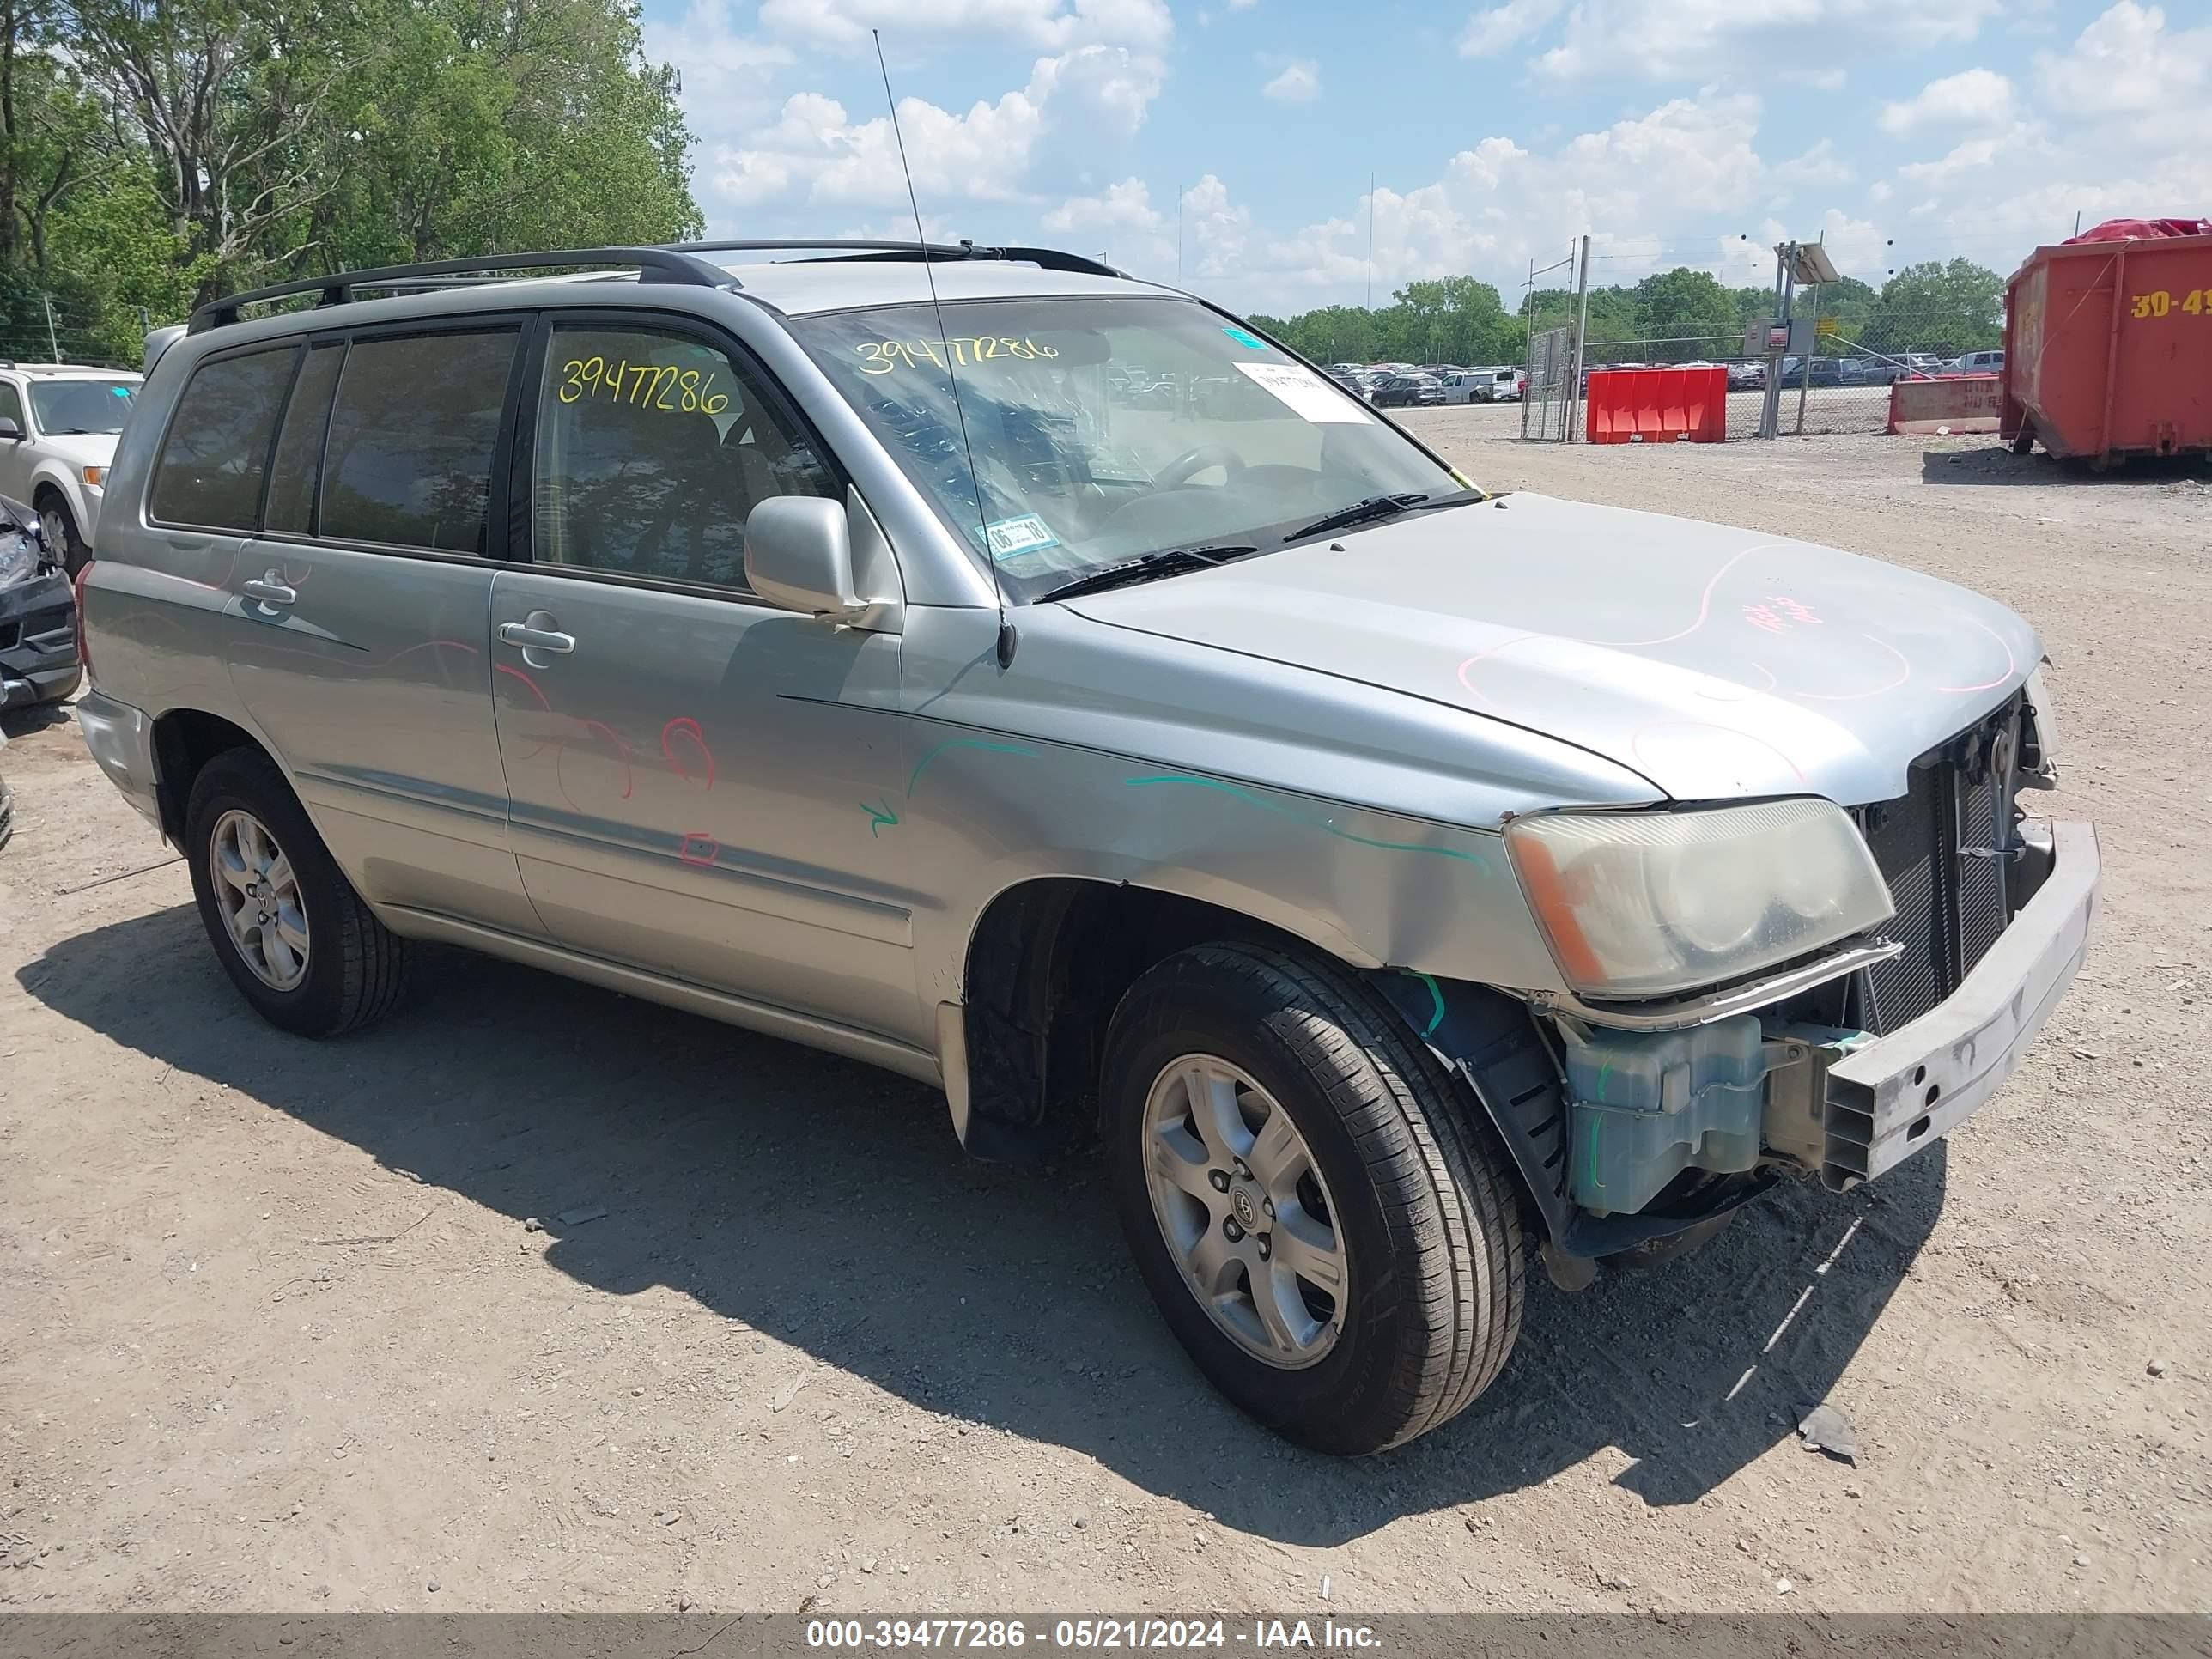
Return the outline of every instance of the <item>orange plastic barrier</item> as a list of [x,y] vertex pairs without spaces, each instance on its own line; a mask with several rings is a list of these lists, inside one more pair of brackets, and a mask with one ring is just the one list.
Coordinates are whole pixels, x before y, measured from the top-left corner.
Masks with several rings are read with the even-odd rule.
[[1890,434],[1927,434],[1946,426],[1954,433],[1997,432],[2002,403],[2002,377],[1995,374],[1897,380],[1892,384],[1887,429]]
[[1639,436],[1644,441],[1722,442],[1725,437],[1727,395],[1726,368],[1717,366],[1695,368],[1658,368],[1592,371],[1588,376],[1586,437],[1592,443],[1626,443]]

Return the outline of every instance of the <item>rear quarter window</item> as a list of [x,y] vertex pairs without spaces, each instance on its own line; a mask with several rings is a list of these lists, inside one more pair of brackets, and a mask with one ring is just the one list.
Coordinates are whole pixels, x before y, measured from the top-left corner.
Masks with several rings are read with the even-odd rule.
[[155,519],[168,523],[250,532],[256,529],[271,443],[301,349],[295,344],[203,363],[195,370],[178,404],[155,473],[149,509]]
[[520,331],[512,329],[354,340],[340,375],[324,452],[319,533],[324,537],[467,554],[485,552],[489,477]]

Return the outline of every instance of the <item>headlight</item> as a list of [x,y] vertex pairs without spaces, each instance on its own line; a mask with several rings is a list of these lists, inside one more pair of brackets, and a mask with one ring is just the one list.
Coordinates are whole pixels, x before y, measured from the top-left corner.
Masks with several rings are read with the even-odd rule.
[[1738,978],[1875,927],[1894,914],[1889,893],[1868,848],[1846,813],[1828,800],[1794,799],[1745,805],[1667,812],[1562,812],[1516,818],[1505,827],[1505,844],[1536,919],[1567,981],[1580,994],[1609,1000],[1661,997]]
[[40,562],[38,547],[30,535],[12,526],[0,523],[0,586],[5,586],[28,578],[34,573]]

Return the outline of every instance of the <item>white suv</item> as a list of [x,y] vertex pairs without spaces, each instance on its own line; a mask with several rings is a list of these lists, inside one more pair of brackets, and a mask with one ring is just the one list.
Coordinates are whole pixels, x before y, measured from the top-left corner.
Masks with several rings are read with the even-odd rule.
[[46,545],[73,576],[88,558],[110,462],[143,377],[137,374],[63,364],[0,362],[0,494],[24,502],[36,511]]

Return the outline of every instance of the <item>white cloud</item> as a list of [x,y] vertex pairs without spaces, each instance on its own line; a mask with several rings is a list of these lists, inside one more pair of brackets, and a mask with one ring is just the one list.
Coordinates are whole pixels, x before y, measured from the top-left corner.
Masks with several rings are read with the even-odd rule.
[[2185,111],[2201,113],[2212,93],[2212,28],[2168,31],[2163,10],[2121,0],[2088,25],[2065,55],[2039,54],[2036,64],[2039,90],[2053,109],[2077,116],[2162,114],[2179,120]]
[[1498,55],[1548,25],[1563,9],[1565,0],[1509,0],[1471,15],[1459,39],[1458,48],[1462,57],[1480,58]]
[[1171,39],[1174,24],[1164,0],[931,0],[925,6],[912,0],[762,0],[759,22],[764,30],[848,49],[866,45],[871,28],[884,28],[898,44],[922,36],[982,36],[1020,48],[1060,51],[1091,43],[1158,49]]
[[[1136,131],[1161,85],[1159,60],[1120,47],[1091,45],[1036,61],[1028,85],[956,114],[918,98],[900,100],[899,121],[917,193],[929,200],[1010,201],[1025,195],[1033,170],[1073,176],[1079,170],[1056,151],[1073,147],[1087,158]],[[791,197],[818,203],[896,204],[906,190],[889,118],[853,121],[839,101],[807,91],[787,98],[778,118],[714,155],[708,179],[716,204],[748,205]]]
[[1310,60],[1293,60],[1262,88],[1263,95],[1277,101],[1296,103],[1310,102],[1318,96],[1321,89],[1319,68],[1316,64]]
[[708,143],[759,124],[775,107],[769,91],[775,74],[794,64],[794,54],[787,47],[737,32],[731,25],[727,0],[694,0],[679,23],[644,22],[641,45],[648,60],[673,64],[678,70],[683,106],[692,132]]
[[1163,216],[1150,204],[1148,186],[1140,179],[1133,176],[1113,185],[1100,195],[1071,198],[1044,215],[1042,222],[1046,229],[1059,232],[1097,229],[1158,233],[1164,226]]
[[1840,58],[1918,50],[1972,40],[1984,21],[2000,15],[2002,0],[1677,0],[1657,5],[1648,0],[1577,0],[1562,29],[1560,44],[1537,58],[1542,71],[1562,79],[1615,74],[1652,80],[1694,79],[1759,69],[1780,70],[1800,67],[1810,55],[1832,63]]
[[1879,125],[1886,131],[1900,136],[1927,126],[1989,127],[2008,120],[2014,108],[2014,87],[2007,76],[1985,69],[1973,68],[1931,82],[1911,99],[1887,104],[1880,114]]
[[1831,139],[1822,138],[1800,155],[1774,166],[1771,171],[1775,182],[1790,188],[1829,187],[1850,183],[1855,176],[1854,169],[1842,159]]

